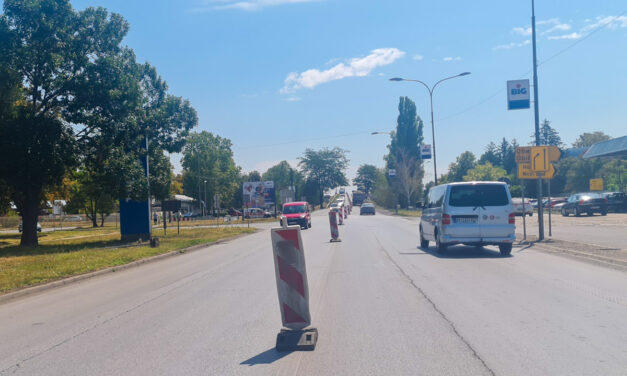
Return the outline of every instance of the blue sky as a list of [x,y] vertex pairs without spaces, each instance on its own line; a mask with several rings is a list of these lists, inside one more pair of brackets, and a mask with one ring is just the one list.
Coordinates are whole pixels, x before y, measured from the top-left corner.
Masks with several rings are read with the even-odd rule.
[[[350,151],[349,179],[360,164],[368,163],[382,166],[389,138],[385,135],[369,135],[373,131],[389,131],[395,127],[399,96],[409,96],[416,104],[425,126],[425,141],[431,141],[428,91],[419,84],[387,81],[398,76],[434,83],[441,78],[468,71],[473,74],[442,83],[434,93],[435,128],[439,175],[465,149],[480,155],[488,142],[514,138],[526,145],[534,129],[533,110],[506,111],[506,80],[531,78],[532,54],[530,39],[531,1],[495,1],[235,0],[178,0],[158,1],[82,0],[73,2],[75,9],[99,5],[124,16],[132,24],[125,43],[135,50],[139,60],[151,62],[168,83],[171,93],[189,99],[199,113],[199,128],[233,140],[236,163],[246,171],[256,169],[261,172],[284,159],[296,164],[304,149],[339,146]],[[537,1],[536,6],[538,42],[540,117],[549,119],[568,145],[581,133],[601,130],[615,137],[627,135],[627,4],[623,1]],[[427,164],[427,179],[433,179],[432,166]],[[174,166],[181,166],[173,155]]]

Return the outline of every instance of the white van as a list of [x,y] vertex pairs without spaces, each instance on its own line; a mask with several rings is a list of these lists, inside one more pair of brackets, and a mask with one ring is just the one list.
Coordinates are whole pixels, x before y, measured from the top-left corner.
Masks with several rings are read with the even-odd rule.
[[510,192],[506,184],[502,182],[461,182],[441,185],[431,188],[424,206],[420,223],[420,245],[423,249],[427,249],[430,241],[436,242],[437,252],[444,252],[449,245],[461,244],[481,246],[486,245],[498,245],[502,256],[510,255],[512,249],[512,245],[515,240],[515,219]]

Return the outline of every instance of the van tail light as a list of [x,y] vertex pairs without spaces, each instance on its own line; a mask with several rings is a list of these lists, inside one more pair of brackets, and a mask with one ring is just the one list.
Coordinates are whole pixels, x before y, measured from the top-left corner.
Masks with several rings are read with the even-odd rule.
[[443,214],[442,217],[442,225],[450,225],[451,223],[451,219],[450,215],[446,214]]
[[515,214],[513,213],[509,213],[508,219],[508,223],[511,224],[515,224]]

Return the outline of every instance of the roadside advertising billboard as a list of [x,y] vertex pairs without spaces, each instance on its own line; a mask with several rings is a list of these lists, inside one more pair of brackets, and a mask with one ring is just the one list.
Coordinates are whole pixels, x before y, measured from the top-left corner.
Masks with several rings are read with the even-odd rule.
[[247,182],[243,183],[243,205],[247,208],[264,208],[275,204],[275,190],[273,181],[266,181],[264,182]]

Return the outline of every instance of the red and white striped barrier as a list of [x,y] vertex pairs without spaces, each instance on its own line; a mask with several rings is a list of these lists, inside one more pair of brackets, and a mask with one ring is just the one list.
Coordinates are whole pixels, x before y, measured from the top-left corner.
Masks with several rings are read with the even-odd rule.
[[283,327],[291,329],[281,331],[277,337],[276,347],[278,351],[299,350],[313,350],[317,339],[317,329],[302,330],[311,324],[311,320],[309,308],[309,296],[305,260],[300,226],[289,226],[280,228],[271,228],[271,236],[275,268],[275,275]]
[[329,219],[331,235],[331,239],[330,242],[340,242],[339,236],[339,232],[337,220],[337,214],[333,210],[329,210]]
[[344,215],[343,213],[344,211],[343,207],[339,207],[337,213],[338,215],[339,225],[343,225],[344,224],[343,217],[344,219]]

